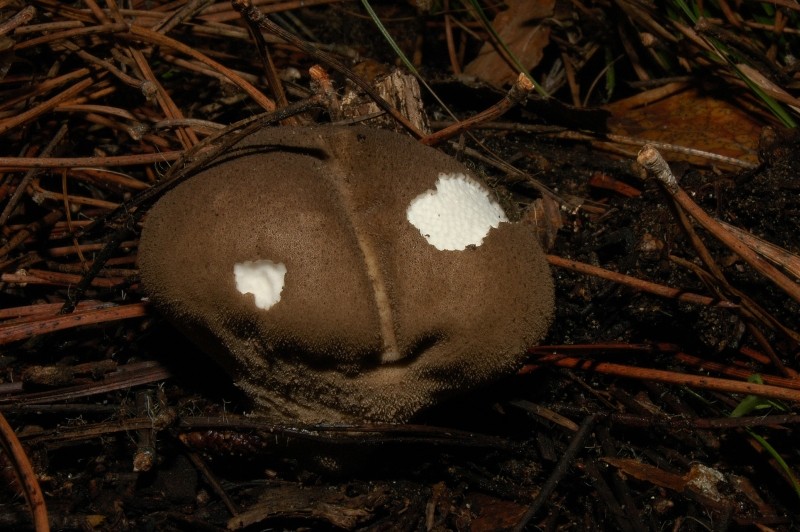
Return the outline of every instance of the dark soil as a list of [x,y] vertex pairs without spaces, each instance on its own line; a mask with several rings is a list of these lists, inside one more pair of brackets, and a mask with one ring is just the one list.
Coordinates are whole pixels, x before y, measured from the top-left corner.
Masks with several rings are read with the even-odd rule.
[[[528,530],[681,530],[796,529],[800,520],[798,493],[786,471],[800,472],[797,403],[765,399],[742,419],[729,417],[747,396],[721,390],[604,373],[598,365],[607,363],[686,374],[743,380],[718,373],[721,367],[785,377],[797,391],[797,339],[739,309],[677,301],[562,268],[553,268],[557,294],[556,319],[542,345],[581,347],[565,354],[590,361],[585,367],[571,369],[539,360],[548,349],[533,351],[524,372],[425,412],[410,425],[335,427],[277,426],[247,415],[251,405],[215,364],[157,315],[58,331],[2,345],[2,410],[25,447],[44,493],[53,530],[219,530],[245,523],[250,530],[505,530],[526,521]],[[630,158],[608,152],[587,137],[581,140],[509,129],[479,129],[440,147],[485,176],[524,218],[545,185],[567,204],[561,208],[551,254],[689,292],[740,303],[735,296],[670,258],[674,256],[706,269],[678,220],[673,200]],[[762,137],[758,166],[750,171],[673,162],[680,185],[706,212],[795,254],[800,253],[798,186],[800,136],[777,126]],[[156,74],[186,114],[225,124],[261,112],[251,101],[229,103],[212,112],[203,109],[228,97],[231,87],[151,58]],[[800,330],[798,304],[703,229],[696,230],[729,283],[790,331]],[[357,2],[295,12],[323,42],[347,46],[382,66],[396,59],[368,19],[353,17]],[[497,103],[504,93],[451,77],[442,37],[426,40],[424,73],[462,119]],[[606,114],[533,98],[501,119],[506,123],[577,131],[601,138]],[[74,127],[54,157],[138,153],[137,142],[111,128]],[[139,368],[151,361],[172,377],[96,394],[37,400],[33,394],[93,386],[102,380],[109,360],[118,368]],[[49,230],[33,234],[28,243],[2,259],[4,275],[26,268],[55,269],[69,261],[48,254],[51,247],[73,245],[70,238],[55,240]],[[0,529],[30,530],[28,509],[5,453],[0,456],[7,481],[0,489]],[[75,286],[0,284],[2,308],[68,301]],[[0,156],[20,156],[28,145],[44,146],[61,123],[54,115],[0,140]],[[3,230],[4,243],[19,230],[59,206],[27,196]],[[381,5],[381,17],[409,17],[407,25],[391,27],[402,47],[410,51],[422,26],[411,5]],[[70,184],[70,194],[118,202],[136,193],[88,181]],[[257,73],[261,64],[237,42],[213,51],[229,67]],[[134,276],[123,287],[90,289],[84,297],[119,304],[142,298]],[[528,177],[512,176],[460,150],[459,143],[475,149],[478,141]],[[275,62],[304,71],[315,62],[286,46],[277,46]],[[592,184],[595,174],[607,175],[639,192],[634,197]],[[128,109],[142,105],[140,96],[123,90],[103,103]],[[56,59],[52,49],[17,54],[25,61],[49,65]],[[120,227],[114,220],[98,229],[91,241],[106,244]],[[42,174],[41,187],[60,191],[60,172]],[[122,170],[145,183],[153,181],[140,166]],[[100,217],[105,211],[88,205],[76,219]],[[437,103],[425,101],[429,117],[443,116]],[[18,182],[21,172],[6,172],[2,186]],[[45,375],[41,368],[68,368],[62,376]],[[133,258],[135,247],[115,253],[115,258]],[[202,47],[202,39],[188,36],[182,41]],[[295,91],[309,93],[305,75]],[[565,88],[554,99],[569,101]],[[333,75],[337,88],[345,85],[340,75]],[[330,121],[321,111],[314,120]]]

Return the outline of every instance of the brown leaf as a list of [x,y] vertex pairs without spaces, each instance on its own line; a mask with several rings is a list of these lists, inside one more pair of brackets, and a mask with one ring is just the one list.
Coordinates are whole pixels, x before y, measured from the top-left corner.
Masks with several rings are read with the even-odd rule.
[[[632,106],[625,99],[605,108],[613,113],[608,125],[611,133],[682,146],[710,152],[751,162],[757,163],[757,144],[760,131],[766,123],[757,113],[749,111],[741,105],[732,103],[715,95],[708,94],[696,88],[688,87],[646,105]],[[635,99],[642,101],[641,95],[636,95]]]
[[[555,0],[507,0],[508,9],[499,13],[492,24],[500,38],[528,71],[540,63],[543,55],[543,50],[549,43],[550,29],[536,21],[553,15]],[[512,83],[517,79],[519,72],[509,66],[491,44],[487,42],[482,47],[477,57],[465,67],[464,74],[474,76],[492,85],[499,87]]]
[[630,459],[610,457],[606,457],[602,460],[617,468],[626,475],[642,481],[648,482],[654,485],[681,492],[685,489],[687,482],[685,477],[665,471],[655,466],[645,464],[634,459]]

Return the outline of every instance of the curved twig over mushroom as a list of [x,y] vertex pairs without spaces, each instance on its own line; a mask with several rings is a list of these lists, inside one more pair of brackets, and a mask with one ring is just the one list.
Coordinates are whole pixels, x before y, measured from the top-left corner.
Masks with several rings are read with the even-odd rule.
[[267,128],[247,137],[222,161],[172,190],[152,208],[141,238],[139,258],[143,286],[155,304],[203,348],[218,358],[243,388],[273,417],[307,422],[356,420],[403,421],[445,396],[489,382],[521,365],[526,350],[545,334],[553,312],[553,285],[546,261],[531,227],[509,222],[484,185],[456,160],[397,133],[364,128],[324,126],[311,128]]

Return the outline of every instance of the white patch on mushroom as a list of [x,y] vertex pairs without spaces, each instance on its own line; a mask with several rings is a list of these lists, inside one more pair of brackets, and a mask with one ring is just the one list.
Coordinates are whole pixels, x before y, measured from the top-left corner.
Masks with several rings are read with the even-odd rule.
[[452,174],[440,173],[436,185],[436,190],[428,190],[411,201],[406,213],[408,221],[419,230],[428,243],[440,250],[465,250],[469,245],[479,246],[491,229],[508,220],[500,205],[491,199],[487,190],[464,174],[456,173]]
[[288,268],[282,263],[276,263],[269,260],[256,260],[234,264],[234,272],[236,287],[241,294],[253,294],[255,298],[255,305],[260,309],[267,310],[279,302],[284,283],[284,278]]

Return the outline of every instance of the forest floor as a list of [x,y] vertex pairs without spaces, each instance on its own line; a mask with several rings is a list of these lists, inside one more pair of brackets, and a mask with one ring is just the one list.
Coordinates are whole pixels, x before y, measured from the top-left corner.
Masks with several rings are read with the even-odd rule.
[[[800,523],[800,350],[800,212],[799,59],[800,8],[792,2],[744,2],[735,13],[726,2],[556,2],[543,0],[373,3],[331,0],[255,2],[268,17],[257,40],[230,2],[152,0],[59,2],[48,0],[0,1],[0,434],[1,446],[0,526],[5,530],[151,530],[298,529],[331,530],[796,530]],[[310,124],[363,122],[404,132],[459,159],[490,183],[518,218],[537,227],[556,282],[556,314],[550,331],[517,374],[422,412],[410,424],[294,426],[250,416],[251,405],[223,372],[143,300],[136,263],[138,237],[148,209],[171,181],[188,175],[205,147],[218,145],[240,120]],[[645,168],[639,152],[647,143],[668,161],[676,181],[666,185]],[[427,86],[416,92],[416,79],[378,28],[377,18]],[[375,106],[368,91],[381,93],[388,106]],[[518,75],[529,70],[535,89]]]

